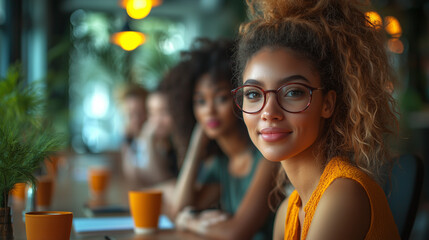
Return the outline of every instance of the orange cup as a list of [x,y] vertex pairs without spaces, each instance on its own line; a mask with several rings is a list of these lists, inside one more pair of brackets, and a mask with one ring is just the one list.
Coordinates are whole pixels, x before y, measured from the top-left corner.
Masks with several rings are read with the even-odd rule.
[[27,240],[69,240],[71,231],[73,214],[72,212],[52,211],[46,211],[44,212],[29,212],[25,214],[25,220],[26,232]]
[[55,155],[51,156],[47,159],[45,159],[45,165],[47,169],[48,175],[57,176],[58,168],[58,164],[60,157],[59,155]]
[[26,197],[26,183],[16,183],[11,191],[11,194],[14,198],[15,199],[22,201],[24,201]]
[[53,193],[53,187],[54,183],[52,178],[48,176],[43,176],[45,177],[39,177],[37,180],[36,202],[36,205],[37,209],[41,211],[46,210],[50,207]]
[[140,234],[144,234],[151,233],[157,230],[158,226],[159,217],[161,212],[162,200],[162,192],[155,190],[149,190],[145,191],[129,191],[129,201],[131,214],[133,218],[134,222],[134,227],[135,233]]
[[100,197],[104,196],[109,183],[110,175],[110,170],[106,168],[90,168],[88,174],[89,183],[89,187],[90,193],[92,197]]

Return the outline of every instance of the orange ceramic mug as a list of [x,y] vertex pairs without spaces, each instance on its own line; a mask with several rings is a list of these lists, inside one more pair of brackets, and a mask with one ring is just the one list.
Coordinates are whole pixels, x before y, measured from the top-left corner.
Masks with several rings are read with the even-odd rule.
[[47,169],[48,175],[55,176],[53,177],[57,176],[58,168],[58,164],[60,160],[60,156],[58,155],[51,155],[53,156],[49,156],[49,158],[45,159],[45,165]]
[[15,199],[19,200],[24,201],[26,197],[26,183],[16,183],[11,191],[11,193],[14,198]]
[[109,183],[110,175],[110,170],[107,168],[103,168],[99,167],[101,168],[90,168],[88,172],[89,188],[91,196],[96,197],[104,196],[105,193]]
[[25,221],[27,240],[69,240],[71,231],[73,215],[72,212],[52,211],[47,211],[43,212],[29,212],[25,214]]
[[155,190],[148,190],[144,191],[129,191],[129,201],[131,214],[133,218],[134,222],[134,228],[135,232],[139,234],[150,233],[154,232],[158,227],[159,215],[160,217],[162,202],[162,192]]
[[52,177],[48,176],[44,176],[42,177],[38,177],[37,180],[36,202],[37,209],[41,211],[46,210],[48,209],[51,204],[51,202],[53,191],[53,185],[54,185]]

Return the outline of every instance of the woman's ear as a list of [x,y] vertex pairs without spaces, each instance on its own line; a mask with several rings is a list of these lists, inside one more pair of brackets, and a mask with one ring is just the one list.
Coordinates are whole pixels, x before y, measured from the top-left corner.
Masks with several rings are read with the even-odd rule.
[[325,94],[323,102],[322,111],[322,117],[327,119],[331,117],[333,113],[335,108],[336,98],[336,92],[332,90],[329,91],[329,92]]

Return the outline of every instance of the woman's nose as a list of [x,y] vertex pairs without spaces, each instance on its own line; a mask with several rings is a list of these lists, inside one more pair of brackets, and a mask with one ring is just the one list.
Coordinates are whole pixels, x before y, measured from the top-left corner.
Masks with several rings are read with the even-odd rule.
[[214,113],[216,109],[215,102],[216,101],[211,100],[209,101],[207,101],[206,110],[209,113]]
[[277,97],[274,92],[273,94],[267,94],[266,97],[266,103],[262,110],[260,111],[262,112],[261,116],[262,120],[274,120],[278,121],[283,119],[284,113],[284,111],[280,106],[276,98]]

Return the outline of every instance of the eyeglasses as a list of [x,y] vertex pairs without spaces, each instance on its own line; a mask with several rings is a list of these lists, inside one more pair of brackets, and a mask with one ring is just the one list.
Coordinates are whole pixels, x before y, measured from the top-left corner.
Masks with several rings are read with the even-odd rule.
[[242,111],[249,114],[254,114],[260,112],[266,104],[267,100],[267,93],[272,92],[276,94],[278,104],[284,111],[291,113],[299,113],[305,111],[310,106],[313,91],[318,90],[322,90],[322,88],[316,88],[300,83],[288,83],[283,85],[276,90],[263,90],[261,87],[252,85],[244,85],[231,91],[236,105]]

